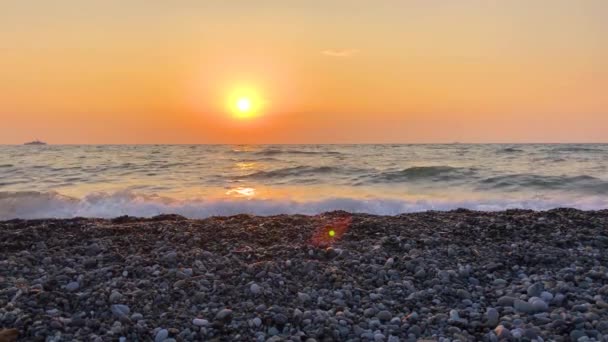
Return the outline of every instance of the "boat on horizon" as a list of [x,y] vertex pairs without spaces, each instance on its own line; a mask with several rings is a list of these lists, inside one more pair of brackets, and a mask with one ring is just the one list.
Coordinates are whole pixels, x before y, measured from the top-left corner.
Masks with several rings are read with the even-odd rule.
[[35,140],[33,141],[24,143],[24,145],[47,145],[47,143],[39,140]]

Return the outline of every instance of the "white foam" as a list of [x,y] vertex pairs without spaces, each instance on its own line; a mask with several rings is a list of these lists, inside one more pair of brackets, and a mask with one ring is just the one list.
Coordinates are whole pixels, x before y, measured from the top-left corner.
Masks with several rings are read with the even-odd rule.
[[581,199],[533,199],[527,200],[505,199],[470,200],[414,200],[331,198],[315,201],[301,202],[285,200],[227,199],[206,200],[202,199],[178,200],[167,197],[144,195],[124,191],[109,194],[103,193],[94,193],[79,199],[65,196],[57,193],[24,192],[12,193],[0,193],[0,220],[18,218],[24,219],[47,218],[93,217],[110,218],[125,215],[141,217],[150,217],[161,214],[177,214],[190,218],[202,218],[213,216],[235,215],[243,213],[267,216],[279,214],[306,214],[311,215],[334,210],[343,210],[355,213],[366,213],[382,215],[394,215],[402,213],[436,210],[442,211],[460,208],[485,211],[497,211],[514,208],[544,210],[561,207],[570,207],[585,210],[595,210],[608,208],[608,199],[604,197],[588,197]]

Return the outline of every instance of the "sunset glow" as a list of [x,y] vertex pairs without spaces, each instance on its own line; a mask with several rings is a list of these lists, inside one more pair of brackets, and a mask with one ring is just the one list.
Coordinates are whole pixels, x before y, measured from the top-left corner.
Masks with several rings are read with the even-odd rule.
[[229,95],[228,103],[229,111],[234,118],[239,119],[251,119],[262,114],[263,106],[263,101],[258,92],[252,88],[237,88]]
[[156,2],[142,6],[113,1],[78,1],[40,2],[34,9],[29,2],[9,0],[0,13],[0,76],[0,143],[19,143],[37,138],[54,143],[303,143],[568,142],[608,141],[608,96],[608,46],[606,42],[608,2],[599,0],[578,1],[448,1],[342,0],[303,2],[296,6],[286,1],[245,2],[217,1]]

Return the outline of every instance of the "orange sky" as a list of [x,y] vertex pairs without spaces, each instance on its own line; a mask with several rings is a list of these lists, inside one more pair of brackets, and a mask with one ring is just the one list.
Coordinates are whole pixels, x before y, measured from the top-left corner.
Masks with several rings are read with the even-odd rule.
[[[3,2],[0,20],[0,143],[20,143],[37,138],[53,143],[322,143],[419,142],[608,142],[608,2],[602,0],[474,1],[337,0],[311,1],[257,0],[100,1],[60,0],[44,2],[29,0],[10,0]],[[228,95],[238,87],[251,87],[265,103],[257,117],[238,121],[227,109]]]

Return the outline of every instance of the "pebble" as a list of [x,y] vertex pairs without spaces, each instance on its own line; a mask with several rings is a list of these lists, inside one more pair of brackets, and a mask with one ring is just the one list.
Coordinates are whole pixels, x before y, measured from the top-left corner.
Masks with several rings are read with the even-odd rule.
[[232,310],[228,309],[222,309],[216,314],[215,319],[219,321],[230,321],[232,318]]
[[254,317],[252,321],[253,323],[256,327],[260,327],[262,323],[262,320],[258,317]]
[[497,305],[502,307],[513,306],[515,301],[515,299],[514,297],[506,296],[501,296],[497,301]]
[[379,314],[375,315],[382,321],[388,321],[392,318],[392,314],[388,311],[387,310],[383,310],[377,313]]
[[539,297],[544,290],[544,287],[542,283],[534,283],[527,288],[527,295],[530,297]]
[[260,295],[262,292],[262,287],[254,283],[250,286],[250,290],[253,295],[256,296]]
[[300,292],[298,294],[298,299],[302,302],[306,303],[311,301],[311,297],[308,294]]
[[128,315],[130,313],[130,309],[127,305],[119,304],[113,304],[115,305],[111,305],[111,310],[114,315],[120,317]]
[[[174,341],[225,340],[248,341],[402,341],[431,340],[442,341],[601,341],[608,336],[608,272],[604,241],[599,239],[608,225],[608,213],[558,209],[542,213],[515,210],[482,213],[460,210],[389,216],[352,215],[352,226],[338,239],[316,245],[311,236],[333,218],[350,216],[342,211],[315,216],[288,216],[261,217],[245,215],[198,220],[171,218],[96,220],[83,219],[0,222],[0,327],[15,328],[27,335],[18,336],[20,340],[141,341],[153,340]],[[44,247],[36,239],[43,234]],[[546,219],[538,226],[540,215]]]
[[487,312],[486,313],[487,325],[491,328],[493,328],[497,326],[499,322],[499,314],[497,310],[493,308],[488,308]]
[[192,324],[196,326],[204,327],[209,325],[209,321],[205,319],[195,318],[194,320],[193,318]]
[[114,291],[110,294],[109,299],[110,303],[117,303],[121,301],[123,296],[119,292],[115,291]]
[[157,342],[161,342],[165,341],[168,337],[169,335],[169,331],[166,329],[161,329],[156,333],[154,341]]
[[80,284],[77,282],[74,281],[69,283],[66,286],[66,290],[70,292],[73,292],[79,289],[80,288]]

